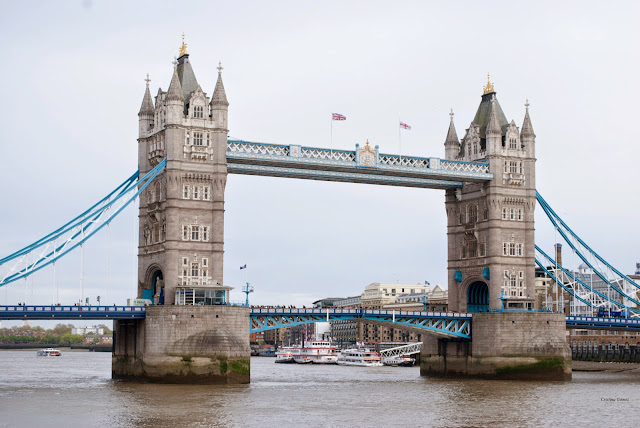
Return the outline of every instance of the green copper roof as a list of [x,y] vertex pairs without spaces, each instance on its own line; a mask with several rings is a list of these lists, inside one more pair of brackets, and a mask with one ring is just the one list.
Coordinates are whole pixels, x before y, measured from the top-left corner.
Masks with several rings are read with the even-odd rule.
[[178,75],[181,85],[185,102],[188,102],[190,96],[193,91],[199,86],[192,68],[189,61],[189,55],[185,54],[178,58],[178,62],[177,71]]
[[[486,133],[485,133],[492,107],[492,99],[495,95],[495,91],[482,96],[482,99],[474,118],[473,123],[480,126],[480,130],[479,134],[482,139],[486,139]],[[506,126],[508,126],[508,122],[505,115],[496,97],[495,104],[497,118],[503,133]]]

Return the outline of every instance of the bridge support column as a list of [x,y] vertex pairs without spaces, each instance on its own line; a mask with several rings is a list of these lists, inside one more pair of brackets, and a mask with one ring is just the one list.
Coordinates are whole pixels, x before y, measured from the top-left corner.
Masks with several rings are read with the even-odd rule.
[[122,320],[114,321],[114,341],[112,361],[112,375],[113,379],[167,383],[204,384],[242,384],[250,382],[249,308],[225,306],[149,306],[145,320]]
[[420,357],[421,375],[443,377],[469,377],[493,379],[544,380],[571,380],[571,352],[566,340],[566,322],[564,314],[534,313],[506,313],[481,313],[473,314],[471,343],[431,337],[425,337]]

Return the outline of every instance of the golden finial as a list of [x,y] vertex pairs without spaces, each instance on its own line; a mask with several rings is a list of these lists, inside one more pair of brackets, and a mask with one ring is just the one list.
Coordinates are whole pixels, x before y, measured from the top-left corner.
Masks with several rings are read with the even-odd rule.
[[367,138],[366,143],[365,149],[370,149],[369,142]]
[[493,85],[490,81],[490,75],[488,72],[487,77],[487,85],[483,87],[484,91],[483,94],[488,94],[494,92],[495,92],[494,87],[494,83]]
[[182,37],[182,45],[179,51],[179,56],[182,56],[187,54],[187,45],[184,40],[185,36],[183,32]]

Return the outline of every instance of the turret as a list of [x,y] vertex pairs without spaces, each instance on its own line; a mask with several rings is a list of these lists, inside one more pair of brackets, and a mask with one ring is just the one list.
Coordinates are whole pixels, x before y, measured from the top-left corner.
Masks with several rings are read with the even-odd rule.
[[221,75],[222,67],[220,62],[218,68],[218,77],[214,92],[210,103],[211,117],[215,123],[217,128],[223,130],[224,132],[228,132],[228,108],[229,104],[226,95]]
[[174,62],[174,72],[169,87],[166,98],[167,112],[167,123],[179,123],[184,115],[184,98],[182,88],[177,71],[176,62]]
[[533,130],[529,113],[529,104],[527,99],[525,105],[526,109],[524,121],[522,126],[522,130],[520,136],[521,143],[525,151],[529,157],[535,157],[535,138],[536,136]]
[[454,114],[452,109],[449,117],[451,117],[448,131],[444,145],[445,145],[445,159],[450,160],[455,160],[460,150],[460,145],[459,141],[454,124],[453,118]]
[[140,110],[138,114],[139,118],[139,137],[146,137],[153,125],[154,108],[150,93],[149,83],[150,81],[149,76],[147,73],[146,84],[146,88],[142,103]]
[[490,111],[487,125],[485,133],[486,135],[486,148],[487,154],[497,154],[502,146],[502,132],[500,124],[498,117],[496,105],[495,96],[494,96],[491,101]]

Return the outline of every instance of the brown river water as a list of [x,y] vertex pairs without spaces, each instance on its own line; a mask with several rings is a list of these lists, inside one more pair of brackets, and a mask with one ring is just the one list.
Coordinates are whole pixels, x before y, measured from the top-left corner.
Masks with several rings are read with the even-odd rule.
[[274,364],[274,358],[253,357],[251,361],[252,384],[235,386],[201,386],[167,385],[115,382],[111,380],[111,354],[63,350],[63,357],[36,357],[36,351],[0,351],[0,427],[291,427],[559,427],[618,427],[637,426],[640,415],[640,369],[617,372],[575,372],[571,382],[530,382],[432,379],[419,376],[419,368],[377,367],[359,367]]

